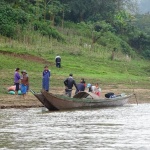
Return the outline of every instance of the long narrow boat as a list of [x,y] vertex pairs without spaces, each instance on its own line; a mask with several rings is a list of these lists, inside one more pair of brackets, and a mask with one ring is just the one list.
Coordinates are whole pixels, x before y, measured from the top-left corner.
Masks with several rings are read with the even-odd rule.
[[97,97],[94,96],[93,93],[85,92],[81,92],[77,95],[73,97],[75,98],[70,98],[65,96],[55,95],[51,93],[47,92],[43,90],[41,92],[46,99],[47,100],[55,107],[59,110],[73,109],[90,108],[95,108],[110,107],[114,107],[121,106],[125,105],[128,101],[128,99],[133,95],[125,95],[121,96],[121,95],[115,98],[107,98],[101,99]]
[[53,111],[58,110],[55,106],[52,105],[50,101],[46,99],[42,93],[37,93],[32,90],[30,90],[33,95],[46,107],[49,111]]

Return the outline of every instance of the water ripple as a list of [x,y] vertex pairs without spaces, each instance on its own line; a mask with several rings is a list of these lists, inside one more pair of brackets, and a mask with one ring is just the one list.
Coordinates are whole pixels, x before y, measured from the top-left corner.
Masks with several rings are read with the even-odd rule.
[[139,105],[130,105],[126,107],[87,110],[81,111],[82,110],[71,111],[45,112],[40,108],[22,109],[12,109],[0,110],[0,149],[5,150],[9,149],[40,150],[67,149],[72,150],[79,149],[83,150],[85,149],[89,150],[93,149],[98,150],[98,149],[105,150],[150,150],[149,140],[150,142],[150,130],[149,126],[150,122],[149,116],[150,112],[150,104],[141,104]]

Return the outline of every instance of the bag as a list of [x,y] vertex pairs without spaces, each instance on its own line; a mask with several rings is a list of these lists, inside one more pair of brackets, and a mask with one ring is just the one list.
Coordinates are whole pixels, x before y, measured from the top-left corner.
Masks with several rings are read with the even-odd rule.
[[15,95],[15,91],[9,91],[8,94]]
[[22,94],[21,90],[18,90],[18,95],[22,95]]
[[105,95],[106,98],[110,98],[115,95],[113,94],[115,93],[110,92],[106,94]]
[[13,86],[8,87],[8,91],[15,91],[16,87],[15,85]]

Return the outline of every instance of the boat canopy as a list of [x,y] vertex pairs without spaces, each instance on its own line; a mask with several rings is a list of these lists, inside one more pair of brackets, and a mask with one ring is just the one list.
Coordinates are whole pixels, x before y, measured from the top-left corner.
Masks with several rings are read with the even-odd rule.
[[87,92],[84,91],[80,92],[73,96],[73,98],[89,98],[92,99],[90,98],[95,99],[99,99],[99,96],[91,92]]

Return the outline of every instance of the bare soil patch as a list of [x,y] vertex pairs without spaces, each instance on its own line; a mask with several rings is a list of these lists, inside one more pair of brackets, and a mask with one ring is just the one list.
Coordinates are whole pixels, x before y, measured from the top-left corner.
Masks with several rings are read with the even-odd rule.
[[11,52],[5,51],[1,51],[0,49],[0,54],[1,54],[13,57],[18,58],[24,59],[27,60],[35,62],[37,62],[49,65],[51,64],[53,64],[48,61],[40,57],[27,54],[19,54]]

